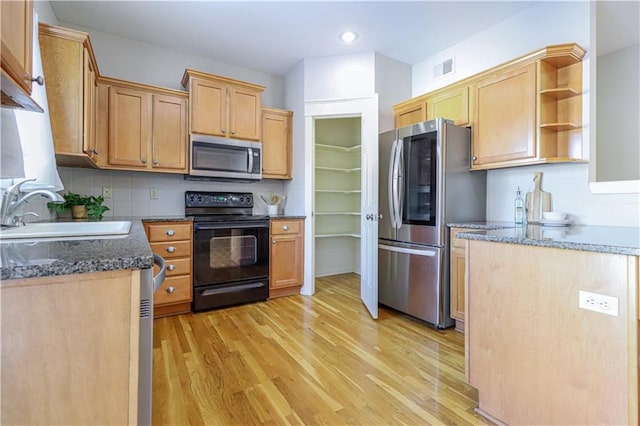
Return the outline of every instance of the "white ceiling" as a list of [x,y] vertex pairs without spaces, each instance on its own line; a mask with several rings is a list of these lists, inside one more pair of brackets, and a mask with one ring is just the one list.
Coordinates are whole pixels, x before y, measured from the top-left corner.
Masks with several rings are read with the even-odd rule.
[[[50,1],[58,21],[95,29],[133,39],[147,42],[276,75],[285,75],[301,58],[306,58],[370,52],[376,52],[412,65],[489,27],[536,3],[536,1],[409,1],[253,1]],[[358,32],[360,37],[354,45],[345,45],[338,40],[338,34],[347,28]]]

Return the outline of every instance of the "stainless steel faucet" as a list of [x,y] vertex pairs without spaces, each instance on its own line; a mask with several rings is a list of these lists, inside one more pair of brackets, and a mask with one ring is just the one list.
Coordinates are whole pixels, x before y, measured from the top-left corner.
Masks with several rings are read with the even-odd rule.
[[[20,217],[25,215],[17,215],[16,213],[20,207],[24,205],[30,199],[37,195],[47,196],[52,202],[59,203],[64,203],[64,198],[58,194],[52,191],[43,189],[33,191],[26,193],[20,197],[21,187],[24,183],[31,181],[35,181],[35,179],[24,179],[4,190],[1,201],[0,208],[0,224],[4,226],[17,226],[21,221]],[[34,215],[36,213],[28,213]]]

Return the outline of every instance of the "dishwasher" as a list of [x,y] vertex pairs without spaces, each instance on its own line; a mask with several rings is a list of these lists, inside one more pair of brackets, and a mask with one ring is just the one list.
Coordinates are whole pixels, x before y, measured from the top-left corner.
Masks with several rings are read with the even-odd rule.
[[157,254],[153,254],[154,264],[158,265],[160,269],[157,275],[153,276],[153,268],[141,269],[140,311],[139,352],[138,408],[138,425],[151,425],[152,415],[152,385],[153,363],[153,294],[162,284],[165,278],[166,270],[165,260]]

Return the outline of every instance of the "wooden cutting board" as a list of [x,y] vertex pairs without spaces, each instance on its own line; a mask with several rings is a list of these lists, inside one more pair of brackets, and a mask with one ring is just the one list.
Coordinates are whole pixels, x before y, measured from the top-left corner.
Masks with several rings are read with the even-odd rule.
[[539,223],[543,217],[541,213],[551,211],[551,194],[541,190],[541,185],[542,173],[537,171],[534,175],[534,188],[533,192],[528,192],[526,195],[526,213],[527,223]]

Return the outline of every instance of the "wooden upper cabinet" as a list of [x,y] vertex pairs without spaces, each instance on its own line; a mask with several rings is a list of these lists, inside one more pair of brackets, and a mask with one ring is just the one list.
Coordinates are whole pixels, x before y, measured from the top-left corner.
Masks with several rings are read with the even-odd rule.
[[469,87],[466,85],[459,87],[453,87],[430,94],[426,99],[427,109],[427,120],[435,119],[440,117],[451,120],[458,126],[466,126],[470,124],[469,95]]
[[401,127],[441,117],[453,121],[456,126],[472,126],[472,159],[471,170],[478,170],[548,163],[585,162],[586,152],[582,136],[582,114],[583,108],[582,85],[582,60],[586,51],[575,43],[548,46],[459,81],[453,84],[419,96],[393,106],[396,127]]
[[42,108],[31,98],[32,88],[32,56],[33,34],[33,4],[31,0],[18,0],[14,1],[0,1],[1,27],[1,64],[2,74],[1,78],[2,106],[42,112]]
[[425,96],[420,96],[422,97],[415,98],[393,106],[395,121],[395,127],[399,128],[426,121],[427,119],[427,106]]
[[[187,98],[164,95],[153,95],[152,159],[152,167],[156,168],[186,170],[187,168]],[[179,141],[183,143],[175,143]]]
[[227,114],[226,99],[226,93],[227,87],[219,82],[197,79],[193,79],[191,83],[190,90],[192,104],[191,109],[191,132],[226,137],[227,126],[226,119]]
[[189,91],[190,99],[190,132],[228,138],[259,141],[261,137],[261,97],[265,87],[257,85],[188,69],[186,69],[182,81],[182,86]]
[[279,109],[262,107],[262,144],[263,148],[262,169],[262,177],[276,179],[292,179],[292,122],[293,112]]
[[90,41],[87,33],[40,23],[39,28],[39,39],[44,73],[47,80],[46,84],[48,103],[56,161],[59,166],[72,167],[96,167],[99,152],[96,145],[96,112],[97,90],[96,82],[98,71]]
[[472,168],[503,162],[518,161],[530,159],[536,157],[536,63],[531,63],[526,65],[495,74],[479,81],[474,85],[475,101],[475,114],[473,123]]
[[99,150],[101,145],[107,148],[108,156],[106,162],[99,165],[103,168],[126,170],[137,170],[172,173],[187,173],[188,140],[187,135],[187,103],[188,95],[184,92],[139,84],[108,78],[100,78],[98,94],[98,110],[103,112],[98,115],[107,117],[98,122]]
[[108,144],[109,149],[108,164],[116,166],[123,166],[146,169],[150,163],[149,150],[151,139],[151,94],[138,90],[115,86],[110,86],[109,91],[109,131]]

